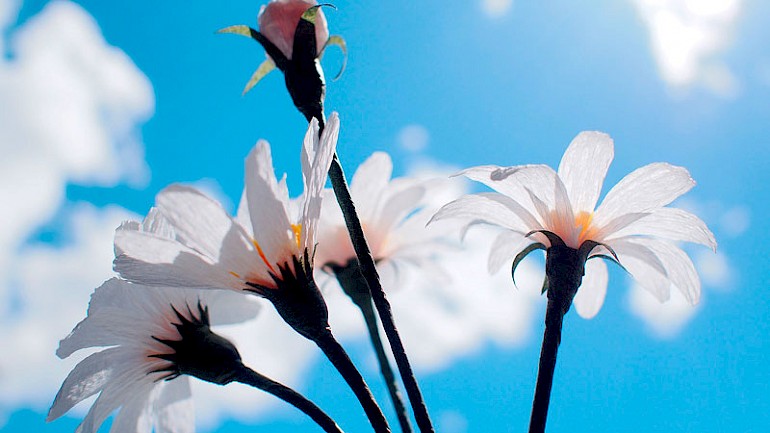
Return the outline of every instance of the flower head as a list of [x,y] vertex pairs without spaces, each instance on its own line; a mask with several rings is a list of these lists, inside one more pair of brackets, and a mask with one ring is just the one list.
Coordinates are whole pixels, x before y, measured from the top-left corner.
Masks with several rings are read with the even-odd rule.
[[[261,140],[247,157],[245,189],[237,217],[230,216],[219,203],[192,188],[181,186],[169,186],[156,197],[156,207],[143,223],[127,222],[117,230],[115,240],[116,257],[114,266],[123,278],[142,284],[199,288],[220,288],[258,293],[278,306],[302,298],[306,309],[316,308],[324,318],[325,305],[317,292],[310,273],[314,253],[316,228],[320,215],[323,189],[338,136],[339,121],[335,112],[320,138],[318,123],[314,120],[310,123],[304,142],[301,159],[305,191],[297,202],[290,201],[285,180],[278,181],[275,177],[269,145]],[[288,322],[286,311],[278,310]]]
[[[259,31],[271,42],[276,46],[287,59],[292,59],[296,31],[302,17],[308,9],[318,5],[316,0],[272,0],[266,5],[262,6],[258,16]],[[319,52],[325,45],[329,37],[328,25],[323,11],[319,9],[314,21],[315,41]]]
[[[49,412],[48,421],[58,418],[79,402],[95,394],[100,393],[76,432],[81,433],[94,432],[115,409],[120,409],[110,431],[132,431],[149,433],[154,428],[159,431],[190,432],[194,430],[191,394],[187,374],[218,383],[227,383],[234,363],[240,363],[240,358],[232,344],[210,331],[209,305],[229,312],[226,316],[216,316],[214,320],[221,324],[239,322],[253,317],[257,311],[255,306],[244,310],[243,297],[223,292],[205,292],[168,288],[150,288],[133,284],[117,279],[111,279],[98,288],[92,296],[87,315],[61,343],[56,354],[64,359],[79,350],[94,347],[109,347],[87,357],[75,366],[64,382]],[[238,305],[242,315],[229,308]]]
[[[424,180],[404,177],[392,179],[392,160],[386,152],[376,152],[361,164],[353,176],[350,186],[351,195],[356,207],[366,237],[381,278],[396,284],[400,265],[412,265],[427,268],[433,266],[432,259],[436,257],[437,246],[443,243],[446,233],[434,227],[425,228],[426,223],[435,210],[430,208],[430,199],[442,190],[446,183],[436,180]],[[318,235],[319,245],[316,254],[316,261],[324,271],[331,272],[346,267],[350,263],[357,263],[356,256],[339,207],[331,197],[324,201]],[[326,196],[332,196],[334,191],[326,190]]]
[[[319,61],[327,45],[338,45],[346,57],[347,51],[345,41],[339,36],[330,36],[326,19],[321,7],[315,0],[273,0],[261,8],[258,18],[259,31],[244,25],[236,25],[221,29],[219,33],[232,33],[252,38],[262,45],[268,57],[256,70],[243,90],[243,95],[254,87],[259,81],[276,67],[284,73],[287,88],[295,105],[308,121],[313,118],[323,120],[323,104],[325,96],[325,77]],[[341,75],[345,67],[345,61],[337,76]]]
[[[460,218],[468,221],[467,227],[477,223],[486,223],[506,228],[494,244],[490,256],[490,268],[495,269],[519,253],[526,253],[539,247],[543,249],[561,246],[580,252],[586,273],[574,302],[579,314],[589,318],[597,313],[603,303],[608,279],[606,265],[596,258],[610,258],[617,261],[644,287],[662,301],[668,300],[672,285],[681,291],[690,303],[696,303],[700,295],[700,282],[691,260],[674,242],[682,241],[698,243],[716,249],[716,242],[713,235],[699,218],[683,210],[665,206],[694,187],[694,182],[686,169],[665,163],[649,164],[630,173],[609,191],[600,205],[596,207],[607,171],[613,156],[613,143],[608,135],[598,132],[583,132],[576,137],[565,152],[557,172],[545,165],[528,165],[507,167],[483,166],[467,169],[461,174],[488,186],[498,192],[468,195],[446,205],[434,216],[434,220],[446,218]],[[514,266],[522,256],[518,255],[514,261]]]

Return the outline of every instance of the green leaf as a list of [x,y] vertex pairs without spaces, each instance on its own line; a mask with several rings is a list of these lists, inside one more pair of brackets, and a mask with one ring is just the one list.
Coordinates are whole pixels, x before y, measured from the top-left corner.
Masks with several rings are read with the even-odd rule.
[[260,80],[275,68],[275,64],[271,58],[267,58],[258,68],[254,73],[246,85],[242,93],[243,96],[250,91]]
[[339,71],[333,79],[334,82],[339,79],[343,73],[346,67],[348,56],[346,44],[345,40],[341,36],[337,35],[332,35],[327,41],[322,51],[322,55],[327,46],[335,46],[339,47],[342,52],[343,56],[343,62],[341,67]]
[[527,255],[533,251],[538,250],[546,250],[545,244],[540,243],[533,243],[528,246],[523,250],[517,254],[513,261],[511,273],[513,282],[515,287],[516,285],[515,276],[515,272],[517,268],[520,263]]

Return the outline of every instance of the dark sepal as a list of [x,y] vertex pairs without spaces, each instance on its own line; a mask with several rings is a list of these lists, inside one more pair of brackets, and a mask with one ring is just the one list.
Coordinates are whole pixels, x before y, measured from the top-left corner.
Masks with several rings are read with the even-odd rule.
[[282,265],[278,265],[279,275],[270,273],[276,287],[269,287],[253,283],[247,283],[247,290],[262,296],[271,302],[285,322],[301,335],[311,340],[315,341],[329,332],[328,315],[328,308],[313,278],[311,262],[307,251],[305,251],[303,260],[293,256],[291,264],[286,262]]
[[198,307],[199,316],[197,318],[188,305],[189,318],[181,313],[172,305],[171,306],[180,323],[172,323],[178,331],[181,340],[168,340],[152,336],[153,339],[169,347],[173,352],[167,353],[152,354],[147,356],[168,361],[170,365],[152,372],[168,372],[158,380],[170,380],[182,375],[190,375],[206,381],[222,385],[232,382],[234,373],[242,367],[241,358],[235,346],[229,341],[211,331],[208,309],[199,302]]
[[518,266],[524,258],[532,252],[536,250],[546,250],[545,244],[539,243],[533,243],[528,246],[523,250],[516,255],[513,261],[511,272],[512,279],[515,287],[516,285],[515,276],[515,272]]

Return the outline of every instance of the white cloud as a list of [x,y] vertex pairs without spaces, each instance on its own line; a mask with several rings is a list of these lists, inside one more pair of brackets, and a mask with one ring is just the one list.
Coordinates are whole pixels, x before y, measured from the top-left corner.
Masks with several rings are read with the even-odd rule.
[[708,286],[712,288],[725,290],[732,288],[733,280],[733,269],[726,255],[720,251],[715,252],[699,249],[693,253],[693,260],[702,282],[704,286]]
[[643,320],[648,328],[658,337],[667,339],[675,337],[692,318],[698,310],[698,305],[693,306],[689,304],[681,293],[677,290],[672,290],[670,300],[662,304],[651,294],[637,284],[633,284],[629,294],[628,303],[632,313]]
[[[0,272],[9,261],[9,255],[35,227],[50,220],[63,201],[66,183],[112,185],[121,180],[143,181],[147,174],[135,128],[153,112],[154,98],[150,83],[124,52],[107,44],[94,20],[80,7],[71,2],[53,1],[21,27],[12,31],[7,41],[4,27],[0,37],[0,46],[5,46],[13,56],[0,58],[0,106],[14,108],[3,112],[0,121],[0,202],[4,203],[0,216],[5,225],[0,232]],[[7,25],[13,20],[14,2],[4,2],[0,12],[0,23]]]
[[732,237],[737,237],[747,232],[751,224],[751,216],[749,208],[745,206],[736,206],[725,211],[722,215],[719,221],[721,231],[726,235]]
[[513,5],[513,0],[481,0],[481,6],[484,13],[493,18],[500,17],[508,13],[512,9]]
[[461,412],[453,410],[451,411],[444,411],[438,414],[437,419],[437,431],[444,433],[464,433],[468,431],[468,420]]
[[702,86],[722,97],[734,97],[739,91],[739,83],[721,56],[731,45],[732,33],[741,10],[743,0],[632,0],[649,30],[651,47],[662,78],[671,88],[679,90],[695,85]]
[[430,135],[427,129],[421,125],[414,124],[403,127],[399,132],[396,140],[401,148],[407,151],[415,153],[420,152],[426,149],[430,140]]

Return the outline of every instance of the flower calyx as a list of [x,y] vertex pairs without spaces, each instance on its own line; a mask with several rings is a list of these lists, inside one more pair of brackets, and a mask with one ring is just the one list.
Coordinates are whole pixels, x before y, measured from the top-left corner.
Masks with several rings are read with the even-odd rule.
[[171,353],[161,353],[148,355],[149,357],[161,359],[169,362],[169,366],[152,371],[167,373],[160,379],[171,380],[181,375],[189,375],[215,384],[224,385],[232,381],[243,366],[240,355],[237,349],[230,341],[211,331],[208,308],[203,306],[199,301],[197,306],[198,318],[188,306],[187,311],[188,315],[182,314],[172,304],[171,307],[179,323],[172,323],[178,332],[180,340],[161,339],[152,335],[153,339],[171,349]]
[[273,287],[247,282],[249,287],[245,289],[263,297],[272,303],[285,322],[301,335],[313,341],[324,336],[331,331],[328,322],[328,308],[312,276],[313,271],[310,257],[306,249],[302,259],[293,256],[291,264],[287,262],[278,266],[278,274],[269,273],[275,284]]

